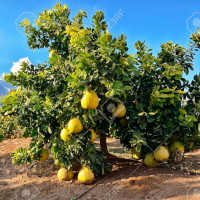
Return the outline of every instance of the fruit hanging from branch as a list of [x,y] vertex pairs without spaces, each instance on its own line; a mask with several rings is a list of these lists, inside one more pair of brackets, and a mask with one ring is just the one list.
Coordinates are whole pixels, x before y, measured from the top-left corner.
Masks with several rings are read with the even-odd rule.
[[67,127],[70,133],[74,133],[75,134],[81,132],[83,130],[83,126],[80,120],[81,119],[74,118],[72,119],[71,119],[67,125]]
[[69,142],[71,139],[72,134],[67,128],[63,128],[60,134],[61,139],[66,142]]
[[125,116],[126,114],[126,109],[124,105],[125,104],[120,103],[116,106],[118,107],[114,110],[113,115],[114,117],[121,118]]
[[91,134],[91,139],[88,141],[93,142],[96,140],[97,136],[96,132],[92,129],[90,130]]
[[93,90],[89,90],[91,91],[86,91],[82,99],[81,100],[81,106],[85,109],[96,109],[98,107],[99,103],[99,99],[95,91]]

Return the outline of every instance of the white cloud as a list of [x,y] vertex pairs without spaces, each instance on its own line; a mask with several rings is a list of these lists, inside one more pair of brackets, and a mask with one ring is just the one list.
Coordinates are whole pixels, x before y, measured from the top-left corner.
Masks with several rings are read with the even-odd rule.
[[1,77],[0,75],[0,80],[4,80],[5,73],[2,73]]
[[[19,61],[15,62],[13,62],[13,65],[10,69],[11,72],[15,73],[21,69],[21,65],[23,62],[27,62],[25,63],[31,64],[31,63],[28,57],[26,57],[24,58],[19,59]],[[5,73],[2,73],[2,75],[0,75],[0,81],[4,79]]]
[[0,80],[3,80],[5,73],[4,73],[0,76]]
[[13,65],[11,69],[9,70],[14,73],[15,73],[21,69],[21,65],[24,61],[25,62],[29,64],[31,64],[31,63],[28,57],[23,58],[19,59],[19,61],[15,62],[13,62]]

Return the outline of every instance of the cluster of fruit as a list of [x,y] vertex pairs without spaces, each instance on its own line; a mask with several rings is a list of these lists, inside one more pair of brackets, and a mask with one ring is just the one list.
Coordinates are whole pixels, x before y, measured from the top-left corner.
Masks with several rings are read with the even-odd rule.
[[[78,181],[85,184],[91,184],[94,180],[95,177],[94,174],[89,166],[83,166],[79,173],[78,174]],[[63,180],[68,181],[72,180],[74,176],[74,173],[72,169],[68,170],[65,168],[63,167],[59,169],[57,176],[59,180]]]
[[[76,134],[82,131],[83,130],[83,126],[79,118],[74,118],[69,121],[69,122],[66,126],[66,127],[62,129],[60,135],[61,139],[65,142],[69,142],[71,139],[72,134]],[[95,91],[91,90],[86,92],[81,101],[81,106],[85,109],[94,109],[98,106],[99,102],[99,99]],[[87,184],[91,184],[94,180],[94,174],[90,168],[89,166],[83,166],[79,173],[78,174],[78,180],[82,183]],[[60,168],[58,172],[57,176],[59,180],[65,180],[69,181],[73,179],[74,175],[73,171],[72,169],[68,170],[66,168],[62,167],[62,162],[61,164],[59,160],[55,160],[55,165]],[[43,148],[41,150],[40,158],[39,162],[43,162],[48,159],[49,155],[47,150]],[[90,129],[91,135],[91,139],[88,141],[92,142],[96,140],[97,136],[96,132],[92,129]],[[33,159],[33,156],[30,157]]]
[[[94,180],[95,177],[93,172],[92,171],[89,166],[83,166],[79,173],[78,174],[78,178],[79,182],[86,184],[91,184]],[[60,168],[57,174],[58,179],[61,180],[69,181],[73,179],[74,175],[74,173],[72,169],[68,170],[66,168],[62,167],[61,168],[62,164],[59,160],[55,160],[55,165]],[[42,151],[40,155],[41,157],[39,161],[39,162],[43,162],[47,160],[49,156],[48,151],[46,149],[42,148],[41,151]],[[30,157],[33,159],[33,156]]]
[[[61,139],[65,141],[65,142],[69,142],[73,133],[74,134],[81,132],[83,130],[83,126],[80,120],[81,119],[74,118],[72,119],[71,119],[64,129],[63,128],[60,134]],[[81,101],[81,106],[85,109],[94,109],[98,106],[99,102],[99,99],[95,91],[91,90],[92,91],[87,91],[83,97]],[[92,129],[90,130],[92,137],[91,135],[91,139],[88,141],[92,142],[96,140],[97,136],[96,132]]]
[[[173,154],[178,153],[182,154],[184,151],[184,147],[182,143],[178,141],[173,141],[170,145],[170,147],[166,146],[160,146],[153,152],[155,153],[147,153],[145,156],[144,161],[145,165],[149,166],[150,167],[157,167],[159,162],[161,162],[165,161],[170,157],[170,153]],[[141,159],[140,158],[142,151],[137,152],[135,148],[133,148],[132,153],[133,158],[137,159]]]
[[[72,134],[75,134],[80,132],[83,130],[83,126],[80,120],[81,119],[74,118],[72,119],[71,119],[65,128],[61,130],[60,136],[63,141],[68,142],[70,141]],[[85,109],[94,109],[98,107],[99,103],[99,99],[95,91],[91,90],[89,91],[87,91],[81,100],[81,106]],[[82,183],[86,184],[90,184],[93,182],[94,178],[94,174],[90,168],[89,166],[83,166],[79,173],[78,174],[78,180]],[[68,170],[63,167],[58,171],[58,172],[57,176],[59,180],[67,180],[67,181],[71,180],[74,176],[73,170],[72,169]],[[92,142],[96,140],[97,136],[96,132],[92,129],[90,129],[91,135],[91,139],[88,141]]]
[[[60,134],[61,139],[65,141],[65,142],[69,142],[73,133],[74,134],[81,132],[83,130],[83,126],[80,120],[81,119],[74,118],[69,121],[69,122],[64,129],[63,128]],[[98,107],[99,103],[99,98],[95,91],[93,90],[89,90],[91,91],[86,91],[82,99],[81,100],[81,104],[82,108],[87,109],[95,109]],[[78,174],[78,180],[83,183],[86,184],[90,184],[93,182],[94,178],[94,174],[90,168],[89,166],[83,166],[79,173]],[[58,175],[57,175],[59,180],[70,180],[73,178],[74,174],[72,169],[68,170],[63,167],[58,171]],[[121,103],[119,105],[118,103],[117,108],[116,108],[112,110],[113,116],[113,117],[117,117],[120,118],[125,116],[126,114],[126,110],[125,106]],[[91,135],[91,139],[88,141],[92,142],[96,140],[97,136],[96,132],[92,129],[90,129]],[[61,167],[61,163],[56,163],[58,164],[56,165]]]
[[[67,128],[63,128],[60,134],[61,139],[66,142],[69,142],[71,139],[72,134],[75,134],[81,132],[83,130],[83,126],[80,120],[81,119],[74,118],[70,120],[66,127]],[[90,129],[91,135],[91,139],[88,141],[92,142],[96,140],[97,136],[96,132],[92,129]]]

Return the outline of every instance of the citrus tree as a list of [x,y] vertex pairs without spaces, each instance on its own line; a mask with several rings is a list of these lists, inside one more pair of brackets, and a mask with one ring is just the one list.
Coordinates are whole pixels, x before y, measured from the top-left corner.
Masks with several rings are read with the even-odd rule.
[[0,136],[1,140],[5,137],[13,138],[17,135],[14,135],[14,133],[18,132],[18,135],[23,132],[21,128],[18,123],[19,119],[18,115],[20,108],[19,100],[24,97],[24,93],[21,89],[20,87],[17,89],[13,89],[6,95],[1,97],[0,100],[0,106],[1,104],[0,111]]
[[[26,137],[30,136],[31,140],[30,149],[25,149],[21,148],[12,155],[13,162],[22,163],[26,162],[30,163],[32,158],[40,161],[43,148],[50,149],[54,159],[57,160],[69,169],[78,161],[83,165],[89,165],[96,174],[104,174],[104,170],[110,170],[110,166],[105,157],[107,153],[106,142],[106,136],[109,132],[110,122],[106,117],[111,118],[113,117],[112,113],[108,112],[104,104],[114,96],[118,99],[116,103],[125,102],[127,95],[127,91],[131,89],[130,79],[138,70],[133,64],[133,57],[129,55],[125,36],[121,35],[115,39],[108,31],[103,12],[97,12],[93,17],[91,28],[83,25],[83,18],[87,16],[85,12],[81,10],[74,18],[69,19],[70,11],[66,5],[62,6],[58,3],[51,11],[44,10],[36,21],[37,27],[33,27],[27,19],[22,22],[21,26],[25,28],[27,35],[29,47],[33,49],[40,48],[48,48],[50,53],[48,63],[35,65],[24,63],[19,72],[6,75],[5,79],[14,85],[20,87],[25,93],[25,98],[19,99],[19,109],[16,114],[19,116],[19,125],[25,128],[23,135]],[[101,151],[97,149],[92,141],[92,130],[99,135],[101,143]]]
[[[184,78],[192,68],[194,53],[199,47],[200,36],[199,32],[192,35],[190,45],[187,49],[177,44],[170,42],[161,45],[161,50],[155,57],[151,50],[142,42],[138,41],[135,45],[136,53],[133,57],[128,52],[126,37],[122,35],[115,37],[108,32],[103,12],[99,11],[93,16],[91,27],[84,26],[83,19],[88,16],[85,11],[80,10],[74,18],[70,19],[70,11],[68,7],[58,3],[53,9],[39,14],[35,27],[26,19],[21,24],[27,34],[28,44],[31,49],[49,48],[49,63],[34,65],[24,62],[19,72],[5,75],[5,79],[13,85],[18,86],[23,93],[21,97],[9,102],[10,106],[18,105],[15,113],[18,117],[18,125],[23,128],[23,136],[31,138],[30,149],[21,148],[12,154],[13,163],[29,163],[33,160],[44,161],[48,156],[47,149],[50,149],[56,164],[62,167],[58,172],[59,179],[63,179],[63,173],[73,177],[72,168],[76,161],[85,166],[80,173],[87,174],[93,177],[92,170],[96,175],[104,174],[106,170],[110,171],[111,167],[106,158],[108,154],[106,143],[106,137],[114,137],[119,139],[125,148],[132,149],[132,153],[138,157],[146,158],[145,163],[150,166],[157,167],[157,161],[162,161],[158,155],[160,151],[164,152],[163,160],[168,159],[169,153],[167,149],[169,144],[172,152],[178,149],[180,153],[184,152],[184,147],[192,142],[198,146],[199,102],[199,77],[195,76],[191,84]],[[97,149],[93,142],[99,134],[101,148]],[[82,174],[79,179],[84,182]],[[7,106],[3,106],[4,113]],[[91,183],[91,179],[85,182]],[[157,154],[153,155],[154,150]],[[187,98],[188,102],[184,103]]]
[[187,49],[177,44],[170,42],[161,45],[161,50],[156,57],[153,55],[152,50],[147,47],[144,42],[139,41],[134,45],[137,52],[134,57],[135,65],[139,71],[139,73],[132,76],[131,80],[133,84],[131,92],[130,99],[127,99],[128,104],[127,111],[127,126],[121,126],[120,120],[113,125],[115,132],[115,137],[121,139],[121,143],[126,147],[133,150],[132,153],[137,157],[144,157],[147,152],[153,153],[158,147],[162,145],[166,147],[174,142],[179,141],[185,146],[187,150],[191,150],[194,146],[199,147],[199,96],[200,80],[198,75],[195,76],[191,83],[185,78],[193,68],[193,61],[195,53],[199,47],[199,32],[192,35],[189,47]]

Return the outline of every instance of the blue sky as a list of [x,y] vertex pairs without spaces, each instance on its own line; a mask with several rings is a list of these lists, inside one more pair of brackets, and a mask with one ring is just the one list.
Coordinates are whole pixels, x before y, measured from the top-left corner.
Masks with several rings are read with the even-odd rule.
[[[154,52],[159,51],[161,43],[172,41],[187,47],[191,33],[195,31],[196,27],[194,26],[200,26],[200,0],[194,0],[190,1],[186,0],[170,0],[166,1],[156,0],[125,0],[121,1],[107,0],[60,0],[59,2],[62,4],[66,3],[72,11],[72,17],[76,14],[79,8],[85,9],[88,14],[87,24],[89,24],[92,16],[96,10],[101,10],[105,12],[106,19],[110,24],[110,32],[116,36],[124,33],[128,38],[129,53],[134,53],[133,44],[138,40],[145,40],[148,46],[154,49]],[[45,8],[48,9],[52,8],[58,1],[52,0],[20,0],[16,1],[12,0],[1,0],[0,5],[0,75],[5,72],[10,72],[13,62],[17,62],[20,58],[28,57],[33,64],[46,61],[48,60],[48,49],[36,50],[34,51],[29,49],[27,42],[22,30],[18,31],[15,24],[18,23],[24,18],[30,18],[31,22],[39,15],[36,13],[41,13]],[[190,74],[190,80],[194,74],[199,73],[200,69],[199,61],[200,55],[197,54],[194,67],[195,71]]]

